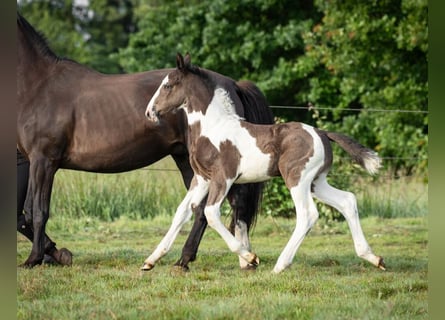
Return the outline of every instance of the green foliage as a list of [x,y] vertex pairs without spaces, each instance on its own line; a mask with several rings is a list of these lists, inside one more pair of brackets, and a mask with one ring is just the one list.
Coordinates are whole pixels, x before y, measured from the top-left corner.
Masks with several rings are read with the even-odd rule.
[[107,73],[121,73],[122,69],[113,55],[118,49],[127,45],[129,35],[135,28],[133,21],[133,6],[136,1],[130,0],[98,0],[90,1],[90,5],[86,7],[72,0],[20,0],[18,4],[18,11],[39,31],[49,40],[49,45],[57,55],[75,60],[81,64],[85,64],[99,71]]
[[[297,67],[300,77],[310,77],[310,90],[301,93],[301,99],[310,101],[317,107],[334,107],[335,111],[319,111],[323,116],[317,120],[317,125],[326,129],[342,131],[357,138],[364,144],[374,148],[384,157],[417,158],[417,163],[402,158],[390,164],[395,173],[411,174],[415,171],[423,173],[427,170],[428,120],[426,113],[374,112],[367,112],[367,109],[426,111],[428,102],[427,59],[428,42],[427,1],[347,1],[317,1],[316,6],[325,13],[322,21],[314,25],[312,29],[304,34],[304,39],[306,48],[305,55],[298,60]],[[346,108],[360,108],[363,112],[352,114],[340,111]]]
[[[345,1],[245,0],[166,1],[108,0],[91,1],[90,8],[79,8],[70,0],[33,1],[23,0],[19,2],[20,10],[29,21],[45,34],[55,52],[105,72],[133,72],[170,67],[174,67],[176,52],[190,52],[194,63],[237,79],[248,79],[257,83],[272,105],[314,105],[312,111],[274,109],[274,113],[282,119],[303,121],[327,130],[343,132],[378,152],[384,158],[382,171],[396,177],[416,175],[428,182],[428,80],[427,69],[428,39],[428,4],[426,0]],[[294,209],[287,190],[280,179],[274,179],[268,186],[264,209],[268,214],[289,216]],[[333,173],[329,178],[332,185],[344,189],[356,190],[356,176],[344,154],[336,147]],[[331,210],[322,206],[320,210],[324,215],[336,217]]]

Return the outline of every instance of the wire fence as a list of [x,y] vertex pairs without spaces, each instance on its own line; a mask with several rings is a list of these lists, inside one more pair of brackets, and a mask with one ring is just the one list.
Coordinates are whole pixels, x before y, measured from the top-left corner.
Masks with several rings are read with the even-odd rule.
[[[382,112],[413,113],[428,114],[430,111],[420,110],[394,109],[381,109],[365,108],[367,109],[359,108],[344,108],[340,109],[325,107],[316,107],[309,103],[306,105],[300,105],[286,106],[274,105],[269,108],[276,109],[290,109],[301,110],[314,111],[319,110],[342,111],[367,112]],[[394,161],[419,161],[424,159],[417,157],[381,157],[383,162]],[[180,172],[180,170],[176,168],[155,168],[145,167],[138,170],[161,171]],[[339,158],[345,161],[349,161],[352,159],[345,157]],[[360,175],[359,173],[351,173],[353,174]],[[407,175],[408,178],[411,175]]]
[[360,108],[343,108],[341,109],[325,107],[314,107],[313,105],[309,104],[307,105],[284,106],[270,106],[270,108],[275,109],[290,109],[305,110],[312,111],[319,110],[342,111],[368,112],[386,112],[409,113],[417,113],[428,114],[429,112],[430,111],[421,110],[417,110],[395,109],[378,109],[368,108],[364,109]]

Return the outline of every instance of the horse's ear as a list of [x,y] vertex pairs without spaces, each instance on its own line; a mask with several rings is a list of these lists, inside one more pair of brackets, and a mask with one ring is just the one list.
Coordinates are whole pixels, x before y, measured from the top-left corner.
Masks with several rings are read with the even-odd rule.
[[176,65],[178,70],[183,71],[184,69],[184,61],[183,56],[179,53],[177,53],[176,60]]
[[190,67],[191,65],[191,57],[189,53],[187,52],[184,58],[184,61],[185,67]]

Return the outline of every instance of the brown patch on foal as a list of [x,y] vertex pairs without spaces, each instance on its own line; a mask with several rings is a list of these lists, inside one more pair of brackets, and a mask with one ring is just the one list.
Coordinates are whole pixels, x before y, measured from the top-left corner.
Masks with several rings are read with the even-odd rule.
[[301,123],[294,122],[272,125],[266,125],[260,126],[242,122],[241,125],[248,130],[250,134],[256,138],[257,147],[264,153],[271,155],[271,162],[267,172],[271,176],[277,176],[281,175],[285,181],[288,188],[298,185],[301,174],[310,158],[314,155],[314,143],[311,134],[304,129]]

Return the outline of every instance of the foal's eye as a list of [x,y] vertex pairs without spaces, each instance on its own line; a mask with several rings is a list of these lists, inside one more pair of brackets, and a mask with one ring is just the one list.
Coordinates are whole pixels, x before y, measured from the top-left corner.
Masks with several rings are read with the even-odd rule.
[[172,85],[168,84],[164,84],[163,87],[164,89],[168,90],[172,88]]

